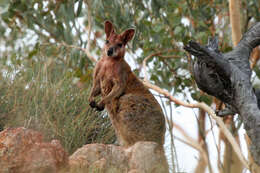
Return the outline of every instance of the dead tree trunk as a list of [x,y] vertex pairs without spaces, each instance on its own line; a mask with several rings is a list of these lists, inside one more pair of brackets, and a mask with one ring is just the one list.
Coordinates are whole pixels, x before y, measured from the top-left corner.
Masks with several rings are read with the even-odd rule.
[[250,55],[253,49],[260,44],[260,22],[252,27],[245,33],[237,46],[230,52],[222,54],[218,49],[218,42],[216,38],[210,39],[207,46],[203,46],[191,40],[184,48],[188,52],[196,57],[194,64],[194,77],[199,88],[205,92],[216,97],[225,103],[229,109],[218,113],[221,115],[230,114],[231,112],[239,114],[242,118],[246,131],[252,142],[250,149],[253,156],[257,164],[260,165],[260,111],[257,104],[257,99],[250,80],[252,72],[250,68],[249,61]]

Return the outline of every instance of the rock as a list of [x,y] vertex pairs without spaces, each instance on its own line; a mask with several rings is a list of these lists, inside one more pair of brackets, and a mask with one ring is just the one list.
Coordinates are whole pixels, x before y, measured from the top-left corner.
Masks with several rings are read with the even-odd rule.
[[89,144],[82,147],[77,150],[74,154],[70,156],[69,160],[70,168],[70,172],[85,173],[97,172],[100,173],[147,173],[168,173],[168,166],[164,152],[162,148],[160,148],[158,144],[154,142],[137,142],[136,144],[128,148],[124,148],[120,146],[99,144]]
[[70,156],[69,160],[70,168],[70,172],[79,172],[77,173],[93,172],[97,171],[99,173],[104,173],[102,172],[111,173],[122,173],[127,172],[128,168],[128,159],[122,147],[113,145],[97,144],[88,144],[77,150],[74,154]]
[[134,145],[128,148],[125,148],[120,146],[100,144],[89,144],[80,148],[72,155],[68,158],[67,154],[62,147],[58,140],[54,140],[49,143],[43,141],[42,135],[38,132],[24,128],[15,128],[11,129],[7,129],[1,132],[0,133],[0,173],[168,173],[168,166],[163,149],[155,142],[138,142]]
[[168,166],[164,151],[157,143],[151,142],[137,142],[137,143],[128,149],[131,154],[130,153],[131,156],[129,160],[129,166],[131,169],[136,171],[136,173],[147,173],[145,172],[154,173],[164,173],[168,172]]
[[54,173],[59,172],[67,166],[68,162],[68,158],[67,154],[62,147],[58,140],[54,140],[49,143],[43,142],[43,136],[38,132],[20,127],[22,128],[10,128],[0,132],[0,172],[7,173]]

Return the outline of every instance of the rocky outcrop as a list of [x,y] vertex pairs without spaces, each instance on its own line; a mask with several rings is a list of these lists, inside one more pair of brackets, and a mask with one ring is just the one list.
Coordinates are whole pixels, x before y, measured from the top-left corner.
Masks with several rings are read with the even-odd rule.
[[54,140],[49,143],[43,141],[43,136],[38,132],[24,128],[14,128],[12,129],[7,129],[1,132],[0,133],[0,173],[168,173],[168,167],[165,155],[163,150],[156,142],[138,142],[134,145],[132,147],[126,148],[120,146],[100,144],[89,144],[80,148],[69,157],[62,147],[58,140]]
[[71,155],[69,159],[69,163],[71,168],[71,172],[75,172],[82,173],[87,171],[90,172],[94,171],[105,172],[111,172],[120,173],[127,172],[128,168],[128,163],[127,158],[124,151],[122,147],[117,146],[113,145],[97,144],[89,144],[80,148],[72,155]]
[[69,159],[70,168],[70,172],[75,172],[82,173],[89,172],[110,173],[168,173],[168,167],[165,155],[162,149],[154,142],[138,142],[134,145],[126,149],[122,147],[113,145],[95,144],[89,144],[84,146],[76,151]]
[[12,129],[6,129],[0,133],[0,172],[3,173],[56,173],[62,171],[68,164],[68,157],[66,153],[59,142],[60,141],[54,140],[49,143],[43,142],[43,136],[38,132],[24,128],[14,128]]
[[164,150],[158,146],[158,144],[154,142],[137,142],[136,144],[126,150],[128,152],[129,160],[129,166],[131,171],[136,171],[136,173],[163,173],[169,172],[168,169],[168,164],[165,155]]

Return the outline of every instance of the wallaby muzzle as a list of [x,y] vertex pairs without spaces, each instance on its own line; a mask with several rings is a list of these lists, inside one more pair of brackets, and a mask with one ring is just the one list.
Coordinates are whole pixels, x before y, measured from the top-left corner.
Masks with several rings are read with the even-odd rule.
[[108,57],[109,56],[112,56],[114,51],[113,47],[111,48],[109,48],[107,52]]

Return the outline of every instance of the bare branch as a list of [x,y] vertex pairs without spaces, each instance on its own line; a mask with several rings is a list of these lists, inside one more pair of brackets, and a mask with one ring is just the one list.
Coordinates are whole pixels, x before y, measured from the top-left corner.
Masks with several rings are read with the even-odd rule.
[[167,55],[165,56],[161,55],[157,55],[161,58],[167,59],[178,58],[183,58],[181,56],[175,55]]
[[[199,143],[194,139],[188,135],[182,127],[177,124],[173,122],[170,123],[172,123],[174,128],[175,128],[186,138],[188,142],[186,142],[186,144],[194,148],[200,152],[201,153],[203,158],[207,164],[209,164],[208,162],[208,158],[206,152],[203,148],[201,143]],[[177,136],[173,137],[176,138],[176,137]]]
[[[254,160],[250,152],[248,154],[248,158],[250,165],[251,170],[249,170],[253,172],[251,173],[259,173],[260,171],[260,166],[257,165]],[[248,151],[250,151],[250,147],[252,142],[251,141],[247,134],[244,134],[244,136],[246,143]]]
[[151,54],[144,59],[142,64],[144,71],[144,80],[147,81],[148,81],[147,67],[146,63],[147,65],[147,60],[155,56],[157,56],[163,53],[161,52],[163,51],[161,51]]
[[258,61],[259,61],[260,57],[260,46],[259,46],[255,48],[251,54],[250,60],[251,64],[250,65],[251,69],[254,68]]
[[142,63],[142,67],[144,70],[144,80],[147,81],[148,81],[147,68],[147,63],[148,59],[153,58],[151,57],[157,56],[161,58],[167,59],[174,58],[181,58],[181,56],[175,55],[164,55],[166,56],[162,55],[162,54],[166,52],[169,53],[169,52],[173,52],[175,50],[170,50],[166,51],[159,51],[151,54],[144,58],[143,62]]
[[88,39],[86,49],[84,49],[84,51],[91,61],[96,62],[98,61],[92,56],[92,54],[90,52],[90,47],[91,39],[90,39],[92,27],[92,23],[91,8],[91,3],[90,1],[92,0],[87,0],[83,1],[87,4],[88,16]]

